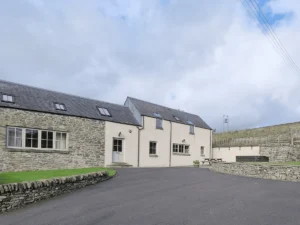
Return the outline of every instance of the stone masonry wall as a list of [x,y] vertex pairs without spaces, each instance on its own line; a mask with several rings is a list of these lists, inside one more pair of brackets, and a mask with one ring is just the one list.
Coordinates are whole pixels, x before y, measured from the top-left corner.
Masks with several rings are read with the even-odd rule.
[[[0,171],[42,170],[68,168],[93,167],[104,166],[105,146],[105,122],[96,120],[75,117],[50,114],[20,110],[5,108],[0,108]],[[6,149],[6,130],[7,126],[42,129],[49,130],[67,132],[69,137],[69,148],[65,151],[56,150],[42,151],[35,149]]]
[[291,181],[295,181],[299,182],[300,180],[300,166],[291,166],[275,165],[257,164],[237,163],[213,163],[211,169],[212,171],[230,174],[245,176],[260,178],[267,179],[282,180]]
[[269,161],[272,162],[285,162],[296,161],[300,161],[300,146],[293,145],[289,144],[274,144],[272,145],[261,145],[260,148],[260,155],[269,157]]
[[44,180],[28,182],[6,184],[0,185],[0,213],[6,212],[13,209],[19,208],[28,204],[60,195],[64,193],[67,193],[79,188],[83,187],[103,181],[109,179],[108,173],[106,171],[102,172],[98,172],[81,175],[66,177],[56,178]]

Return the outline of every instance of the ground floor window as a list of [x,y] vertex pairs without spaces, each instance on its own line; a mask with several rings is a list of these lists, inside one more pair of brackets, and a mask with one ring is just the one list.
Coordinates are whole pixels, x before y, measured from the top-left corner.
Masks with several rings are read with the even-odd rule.
[[201,155],[205,155],[204,148],[204,146],[201,146]]
[[51,149],[66,150],[67,148],[67,133],[63,132],[50,131],[26,128],[11,127],[7,127],[7,147],[16,148],[24,148],[47,149]]
[[149,154],[151,155],[156,154],[156,149],[157,143],[152,141],[150,141],[149,146]]
[[183,144],[175,144],[174,142],[173,147],[173,153],[184,153],[188,154],[189,152],[189,145]]

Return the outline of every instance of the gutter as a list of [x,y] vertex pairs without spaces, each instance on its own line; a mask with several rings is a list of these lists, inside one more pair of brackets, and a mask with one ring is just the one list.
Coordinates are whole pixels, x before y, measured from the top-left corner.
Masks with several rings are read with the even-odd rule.
[[141,118],[143,118],[142,125],[142,129],[141,127],[137,127],[138,129],[138,152],[137,163],[137,167],[140,167],[140,131],[144,129],[144,116]]
[[171,163],[172,151],[172,123],[170,120],[170,147],[169,162],[169,167],[171,167]]

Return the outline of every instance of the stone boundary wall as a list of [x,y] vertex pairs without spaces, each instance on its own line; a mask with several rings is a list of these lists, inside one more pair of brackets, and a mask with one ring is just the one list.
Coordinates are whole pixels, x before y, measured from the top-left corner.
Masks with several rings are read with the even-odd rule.
[[300,180],[300,166],[295,166],[273,165],[259,164],[237,163],[213,163],[210,169],[210,170],[223,173],[251,177],[267,179],[279,180],[290,181],[294,181],[299,182]]
[[66,177],[62,177],[44,180],[26,182],[18,183],[13,183],[0,185],[0,214],[35,202],[57,196],[62,194],[71,192],[74,190],[90,185],[110,179],[107,170],[102,172],[98,172],[90,173],[82,175],[78,175]]

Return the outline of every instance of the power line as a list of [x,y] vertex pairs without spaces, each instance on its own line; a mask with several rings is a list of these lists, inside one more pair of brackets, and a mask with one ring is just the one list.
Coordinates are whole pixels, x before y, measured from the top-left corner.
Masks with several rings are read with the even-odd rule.
[[[252,17],[255,21],[258,20],[258,25],[263,34],[268,38],[279,55],[296,70],[296,71],[300,76],[300,69],[282,44],[271,25],[267,18],[264,14],[256,0],[240,0],[248,12],[249,12],[249,8],[251,11],[250,11],[253,15]],[[248,7],[246,5],[247,3]]]

